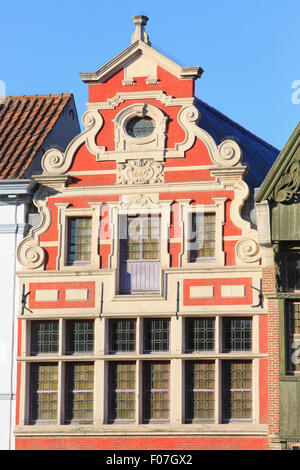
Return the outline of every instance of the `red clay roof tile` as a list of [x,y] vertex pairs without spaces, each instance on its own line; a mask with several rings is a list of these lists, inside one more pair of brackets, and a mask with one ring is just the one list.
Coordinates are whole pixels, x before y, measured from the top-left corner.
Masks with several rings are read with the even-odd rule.
[[58,94],[54,95],[44,95],[10,96],[0,101],[0,179],[18,178],[22,178],[33,159],[47,137],[52,130],[62,112],[72,96],[71,94]]

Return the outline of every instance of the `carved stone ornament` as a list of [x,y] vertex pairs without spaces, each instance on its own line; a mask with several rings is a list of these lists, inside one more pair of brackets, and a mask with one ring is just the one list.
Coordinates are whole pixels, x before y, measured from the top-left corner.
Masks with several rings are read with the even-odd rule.
[[245,238],[238,242],[236,246],[236,253],[238,257],[239,258],[244,262],[249,263],[258,261],[261,257],[259,244],[253,239],[247,238]]
[[284,202],[290,201],[295,194],[298,190],[300,185],[300,155],[298,155],[293,161],[286,171],[284,173],[275,187],[273,193],[273,197],[274,201],[279,203]]
[[39,225],[31,229],[28,236],[21,241],[17,249],[17,259],[24,268],[29,270],[33,269],[42,270],[44,269],[45,255],[45,251],[39,244],[39,236],[46,231],[50,225],[51,221],[51,213],[48,207],[47,202],[48,197],[56,193],[52,188],[48,188],[41,185],[40,187],[33,197],[33,202],[38,209],[38,211],[41,216],[41,220]]
[[141,194],[135,196],[127,203],[127,207],[130,208],[150,208],[154,206],[154,202],[153,201],[149,196]]
[[153,161],[152,159],[142,159],[140,160],[133,160],[126,163],[118,164],[117,173],[117,183],[120,184],[130,185],[137,184],[144,184],[163,183],[163,173],[164,167],[162,163]]
[[274,243],[273,246],[274,259],[275,273],[276,285],[278,293],[283,291],[282,276],[283,267],[282,252],[282,251],[279,244],[280,243]]

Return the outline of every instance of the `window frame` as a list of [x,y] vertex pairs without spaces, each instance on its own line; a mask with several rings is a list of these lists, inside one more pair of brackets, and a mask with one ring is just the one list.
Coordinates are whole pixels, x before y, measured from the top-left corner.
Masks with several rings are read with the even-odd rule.
[[[152,361],[143,361],[143,371],[142,375],[143,379],[142,394],[143,394],[142,413],[142,424],[161,423],[166,423],[170,422],[171,408],[170,386],[171,384],[171,360],[162,361],[164,360],[155,361],[151,360]],[[168,387],[166,388],[156,388],[147,386],[147,379],[149,382],[149,377],[146,377],[147,373],[148,373],[147,368],[150,368],[151,365],[157,365],[162,364],[168,366],[168,379],[167,377]],[[148,413],[153,413],[152,406],[150,406],[149,410],[146,410],[146,406],[149,404],[146,397],[149,393],[151,399],[155,393],[160,393],[167,394],[167,400],[168,406],[167,411],[168,415],[166,418],[162,417],[157,418],[149,417]],[[153,403],[150,399],[149,402]]]
[[[102,202],[91,202],[88,208],[81,208],[79,209],[69,208],[70,203],[56,203],[58,210],[58,244],[57,267],[58,270],[71,271],[98,269],[100,268],[100,263],[99,246],[101,242],[100,237],[100,223]],[[68,231],[69,223],[69,219],[74,219],[78,218],[91,218],[91,234],[90,261],[76,262],[69,264],[68,259],[68,252],[69,236]]]
[[138,214],[143,215],[152,215],[160,217],[160,283],[159,288],[156,292],[150,291],[148,295],[158,296],[157,295],[165,296],[164,270],[170,268],[170,254],[168,249],[169,239],[169,229],[171,222],[171,205],[174,200],[167,200],[149,199],[145,195],[145,201],[140,201],[140,195],[136,195],[124,199],[121,204],[118,202],[106,202],[111,210],[111,223],[113,230],[111,253],[109,260],[109,266],[114,272],[114,294],[123,298],[127,295],[131,297],[134,295],[139,295],[143,291],[137,292],[120,292],[120,250],[121,252],[120,239],[124,228],[122,227],[121,218],[124,217],[134,216]]
[[[66,362],[65,365],[64,377],[65,381],[64,394],[64,415],[63,424],[93,424],[94,420],[94,414],[95,384],[95,366],[94,362],[81,360],[79,361],[74,361]],[[70,389],[69,386],[68,374],[71,367],[82,366],[93,366],[93,378],[92,380],[93,384],[91,389],[84,389],[76,388]],[[74,399],[78,394],[92,394],[92,411],[91,410],[92,418],[71,418],[68,414],[70,410],[69,402],[70,400],[69,396],[73,395]],[[73,408],[72,406],[73,413],[77,410],[74,407],[74,403],[79,403],[73,400]]]
[[[161,223],[160,219],[160,215],[152,214],[149,215],[145,214],[139,214],[135,216],[131,215],[127,217],[126,223],[127,231],[128,236],[129,234],[129,222],[136,220],[140,223],[140,233],[139,237],[133,244],[139,245],[139,249],[136,251],[132,250],[133,254],[137,253],[140,255],[139,258],[128,258],[128,243],[126,250],[126,260],[134,262],[149,262],[153,261],[160,262],[160,236],[157,237],[157,249],[153,252],[158,256],[155,258],[145,258],[144,256],[148,250],[145,250],[145,246],[154,242],[144,242],[148,239],[143,236],[145,227],[152,219],[156,222],[158,221],[157,227],[153,227],[154,229],[158,229],[158,235],[160,235]],[[152,226],[150,222],[150,230],[152,236]],[[155,240],[155,238],[150,238],[150,240]],[[127,240],[131,237],[127,236]],[[149,226],[145,229],[148,230]]]
[[[87,265],[91,263],[91,249],[92,249],[91,245],[92,223],[92,217],[75,217],[69,216],[67,219],[67,240],[68,238],[67,247],[67,266],[82,265]],[[71,241],[72,234],[71,233],[72,228],[71,225],[73,221],[77,224],[76,237],[78,241],[80,233],[79,221],[85,221],[90,221],[89,227],[87,227],[89,230],[89,235],[90,241],[88,249],[85,253],[89,256],[87,260],[79,259],[78,252],[79,243],[72,244]],[[78,256],[73,261],[70,259],[72,255],[71,246],[76,246],[75,252],[75,256]]]
[[[195,353],[210,353],[215,352],[216,348],[216,317],[212,317],[206,316],[202,317],[198,316],[196,317],[185,317],[184,326],[184,349],[185,353],[190,353],[188,354]],[[213,348],[209,349],[205,349],[189,348],[189,342],[190,338],[189,331],[193,331],[195,336],[197,331],[201,327],[191,328],[190,325],[192,322],[203,321],[211,320],[213,324],[213,328],[210,328],[213,332],[213,339],[206,338],[207,334],[206,330],[210,329],[209,327],[204,327],[205,337],[203,341],[207,342],[212,341],[213,343]],[[200,342],[200,339],[193,339],[193,342]]]
[[[29,355],[31,356],[52,355],[56,355],[59,353],[60,341],[60,329],[59,320],[55,319],[54,320],[44,319],[40,319],[38,320],[31,320],[30,323],[30,334]],[[44,352],[33,351],[33,347],[34,337],[33,339],[35,325],[36,326],[38,326],[38,324],[44,324],[42,323],[55,324],[57,325],[57,330],[53,332],[47,333],[51,335],[55,334],[57,335],[57,349],[56,351]],[[38,345],[38,340],[36,346],[37,347]],[[49,344],[51,345],[51,341]]]
[[[249,316],[249,317],[244,316],[240,317],[236,316],[233,317],[229,316],[222,316],[222,351],[227,354],[232,353],[251,353],[253,348],[253,318]],[[239,341],[243,344],[244,342],[249,341],[250,343],[250,348],[246,349],[242,347],[241,349],[235,348],[227,348],[226,345],[228,334],[230,337],[230,341],[234,343],[235,342]],[[231,321],[231,323],[236,321],[240,321],[242,322],[246,321],[250,321],[250,328],[242,326],[239,328],[237,327],[232,331],[230,326],[230,331],[227,330],[227,326]],[[241,330],[242,338],[238,340],[234,336],[234,334],[237,329]],[[245,333],[249,330],[251,335],[250,340],[244,337]]]
[[[185,397],[184,418],[184,422],[189,424],[198,423],[215,423],[216,405],[216,363],[215,359],[211,360],[204,358],[206,359],[201,359],[185,360],[184,367],[185,365],[185,382],[184,380],[185,388]],[[188,408],[190,400],[194,402],[194,393],[199,391],[205,394],[209,393],[213,393],[213,400],[214,405],[213,410],[213,418],[192,418],[188,416],[189,410]],[[213,365],[213,376],[214,388],[202,388],[197,389],[196,387],[190,388],[189,383],[192,373],[190,369],[192,365],[201,364],[206,364],[204,363]],[[189,399],[189,395],[193,395],[192,400]]]
[[[171,346],[171,322],[170,318],[162,317],[163,318],[157,317],[158,318],[144,318],[143,323],[143,345],[142,349],[144,354],[165,354],[170,352]],[[158,344],[162,344],[162,340],[153,340],[153,334],[156,332],[151,330],[151,331],[147,330],[147,326],[151,323],[149,322],[167,322],[168,327],[167,330],[159,330],[164,334],[166,331],[167,338],[168,348],[166,349],[160,349],[156,350],[152,349],[147,349],[146,344],[150,343],[151,345],[153,341]],[[147,338],[149,334],[152,338]]]
[[[237,359],[231,358],[222,361],[222,420],[221,422],[226,424],[235,423],[253,423],[253,382],[253,361],[248,359]],[[237,418],[227,417],[226,413],[226,395],[229,394],[230,400],[233,400],[233,393],[240,392],[244,393],[251,392],[251,418]],[[226,386],[226,378],[225,376],[226,372],[226,368],[228,364],[250,364],[251,368],[251,388],[243,387],[235,388],[230,385],[229,389]],[[245,410],[242,411],[245,412]]]
[[[136,420],[136,416],[137,412],[136,407],[136,396],[137,374],[137,365],[136,361],[109,361],[107,365],[107,372],[108,376],[107,379],[108,395],[109,397],[107,405],[108,413],[107,420],[107,424],[114,424],[121,423],[119,424],[130,423],[134,423]],[[128,394],[132,393],[133,395],[134,408],[133,409],[133,418],[113,418],[112,415],[113,393],[119,394],[124,393]],[[119,365],[133,365],[134,375],[134,388],[121,389],[123,388],[113,390],[112,383],[112,371],[113,367],[117,367]],[[128,411],[131,412],[130,408]]]
[[[28,386],[29,386],[28,421],[28,425],[52,424],[56,424],[58,419],[59,411],[59,365],[57,361],[46,362],[42,362],[32,362],[29,364],[28,377],[29,381]],[[34,419],[32,418],[34,399],[34,394],[41,395],[47,394],[50,395],[56,395],[56,417],[52,418],[40,419],[42,418]],[[43,390],[40,388],[34,391],[33,388],[33,375],[36,379],[37,375],[36,369],[39,367],[52,367],[56,366],[57,370],[56,369],[57,380],[56,385],[56,389]]]
[[[216,197],[212,198],[213,204],[207,205],[191,205],[189,201],[179,201],[180,206],[181,220],[183,225],[182,236],[182,242],[183,250],[180,256],[180,263],[181,267],[192,269],[198,269],[204,267],[210,267],[225,266],[225,253],[223,249],[223,226],[225,222],[225,203],[228,199],[225,197]],[[215,256],[211,257],[201,257],[196,261],[191,262],[189,258],[190,248],[190,241],[192,237],[190,232],[192,224],[191,218],[193,213],[210,214],[215,214]]]
[[[297,284],[296,268],[295,264],[296,264],[295,256],[296,254],[299,259],[299,263],[300,261],[300,249],[298,248],[289,248],[291,249],[284,250],[283,256],[284,268],[284,287],[287,293],[288,292],[295,293],[299,293],[300,291],[300,284],[297,288],[296,282]],[[293,286],[291,282],[290,275],[291,261],[295,272],[295,276],[293,284]],[[299,285],[300,283],[300,269],[299,271]],[[292,261],[290,259],[291,257]]]
[[[111,354],[121,355],[122,354],[135,354],[137,350],[137,319],[135,318],[110,318],[108,321],[108,353]],[[116,350],[112,348],[114,331],[113,330],[113,325],[117,323],[118,322],[133,322],[134,328],[133,327],[134,339],[134,349],[130,350]],[[124,330],[129,334],[130,333],[130,329],[126,329],[128,330]],[[126,341],[127,345],[128,343],[128,338]]]
[[[81,318],[77,319],[71,318],[73,319],[66,319],[64,327],[65,331],[64,338],[64,342],[63,346],[64,354],[70,356],[89,355],[93,355],[95,350],[95,321],[92,319],[85,319]],[[71,338],[69,336],[71,332],[70,329],[71,323],[91,323],[92,327],[91,331],[84,330],[83,333],[85,335],[92,332],[93,336],[92,345],[92,351],[76,351],[76,343],[74,343],[74,351],[71,350],[70,347]],[[90,342],[85,342],[87,346]],[[78,330],[75,334],[79,334]]]
[[[192,211],[190,215],[189,220],[189,229],[198,223],[192,219],[196,218],[199,216],[203,216],[204,220],[203,221],[204,232],[203,247],[194,250],[190,248],[187,254],[189,263],[200,263],[204,261],[214,260],[216,253],[216,212],[207,212],[203,213],[195,211],[196,212]],[[213,247],[208,250],[213,250],[214,254],[211,256],[199,255],[194,257],[192,254],[193,252],[198,251],[198,253],[205,250],[204,246],[205,242],[210,242],[213,241]],[[214,220],[213,224],[209,223],[206,223],[206,217],[210,217],[213,216]],[[208,227],[212,224],[214,228],[213,231],[206,230],[206,227]],[[214,233],[214,236],[213,240],[209,240],[209,234]],[[193,233],[195,232],[193,229]]]
[[[164,157],[164,151],[166,135],[166,128],[167,118],[163,112],[157,107],[150,104],[140,103],[134,103],[121,110],[114,118],[114,131],[116,146],[115,150],[109,152],[117,162],[123,162],[124,160],[141,159],[141,150],[151,150],[151,157],[156,161],[162,161]],[[142,137],[132,137],[127,131],[128,123],[133,119],[140,117],[149,117],[154,121],[155,125],[154,130],[150,135]]]

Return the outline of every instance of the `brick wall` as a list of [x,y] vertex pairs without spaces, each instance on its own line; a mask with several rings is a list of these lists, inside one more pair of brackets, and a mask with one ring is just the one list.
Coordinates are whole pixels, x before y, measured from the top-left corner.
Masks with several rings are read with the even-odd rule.
[[268,314],[268,394],[269,398],[268,403],[268,429],[270,441],[270,446],[273,448],[280,448],[279,440],[276,435],[279,431],[279,311],[275,279],[275,269],[270,267],[262,269],[262,286],[265,302],[267,302]]
[[243,438],[239,437],[209,437],[205,438],[193,437],[153,437],[139,437],[87,438],[83,437],[47,438],[22,438],[16,439],[16,450],[156,450],[252,450],[270,450],[268,438],[264,437],[247,437]]

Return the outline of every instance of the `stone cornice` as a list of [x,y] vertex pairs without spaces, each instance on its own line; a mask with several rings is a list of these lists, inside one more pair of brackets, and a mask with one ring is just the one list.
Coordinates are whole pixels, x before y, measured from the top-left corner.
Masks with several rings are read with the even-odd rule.
[[33,178],[35,182],[51,188],[60,189],[65,187],[67,182],[68,183],[71,179],[70,175],[65,174],[61,175],[60,174],[54,175],[47,175],[43,174],[41,175],[34,175]]
[[25,194],[31,193],[33,184],[32,185],[32,180],[28,179],[10,179],[8,180],[0,180],[0,196],[4,195],[8,195],[12,194],[16,195]]
[[142,54],[150,55],[157,64],[163,66],[168,71],[176,76],[180,79],[196,79],[202,75],[203,70],[200,66],[182,67],[180,66],[141,40],[138,40],[132,44],[100,68],[95,72],[79,73],[81,79],[86,83],[92,83],[97,82],[101,84],[125,66],[129,61]]

